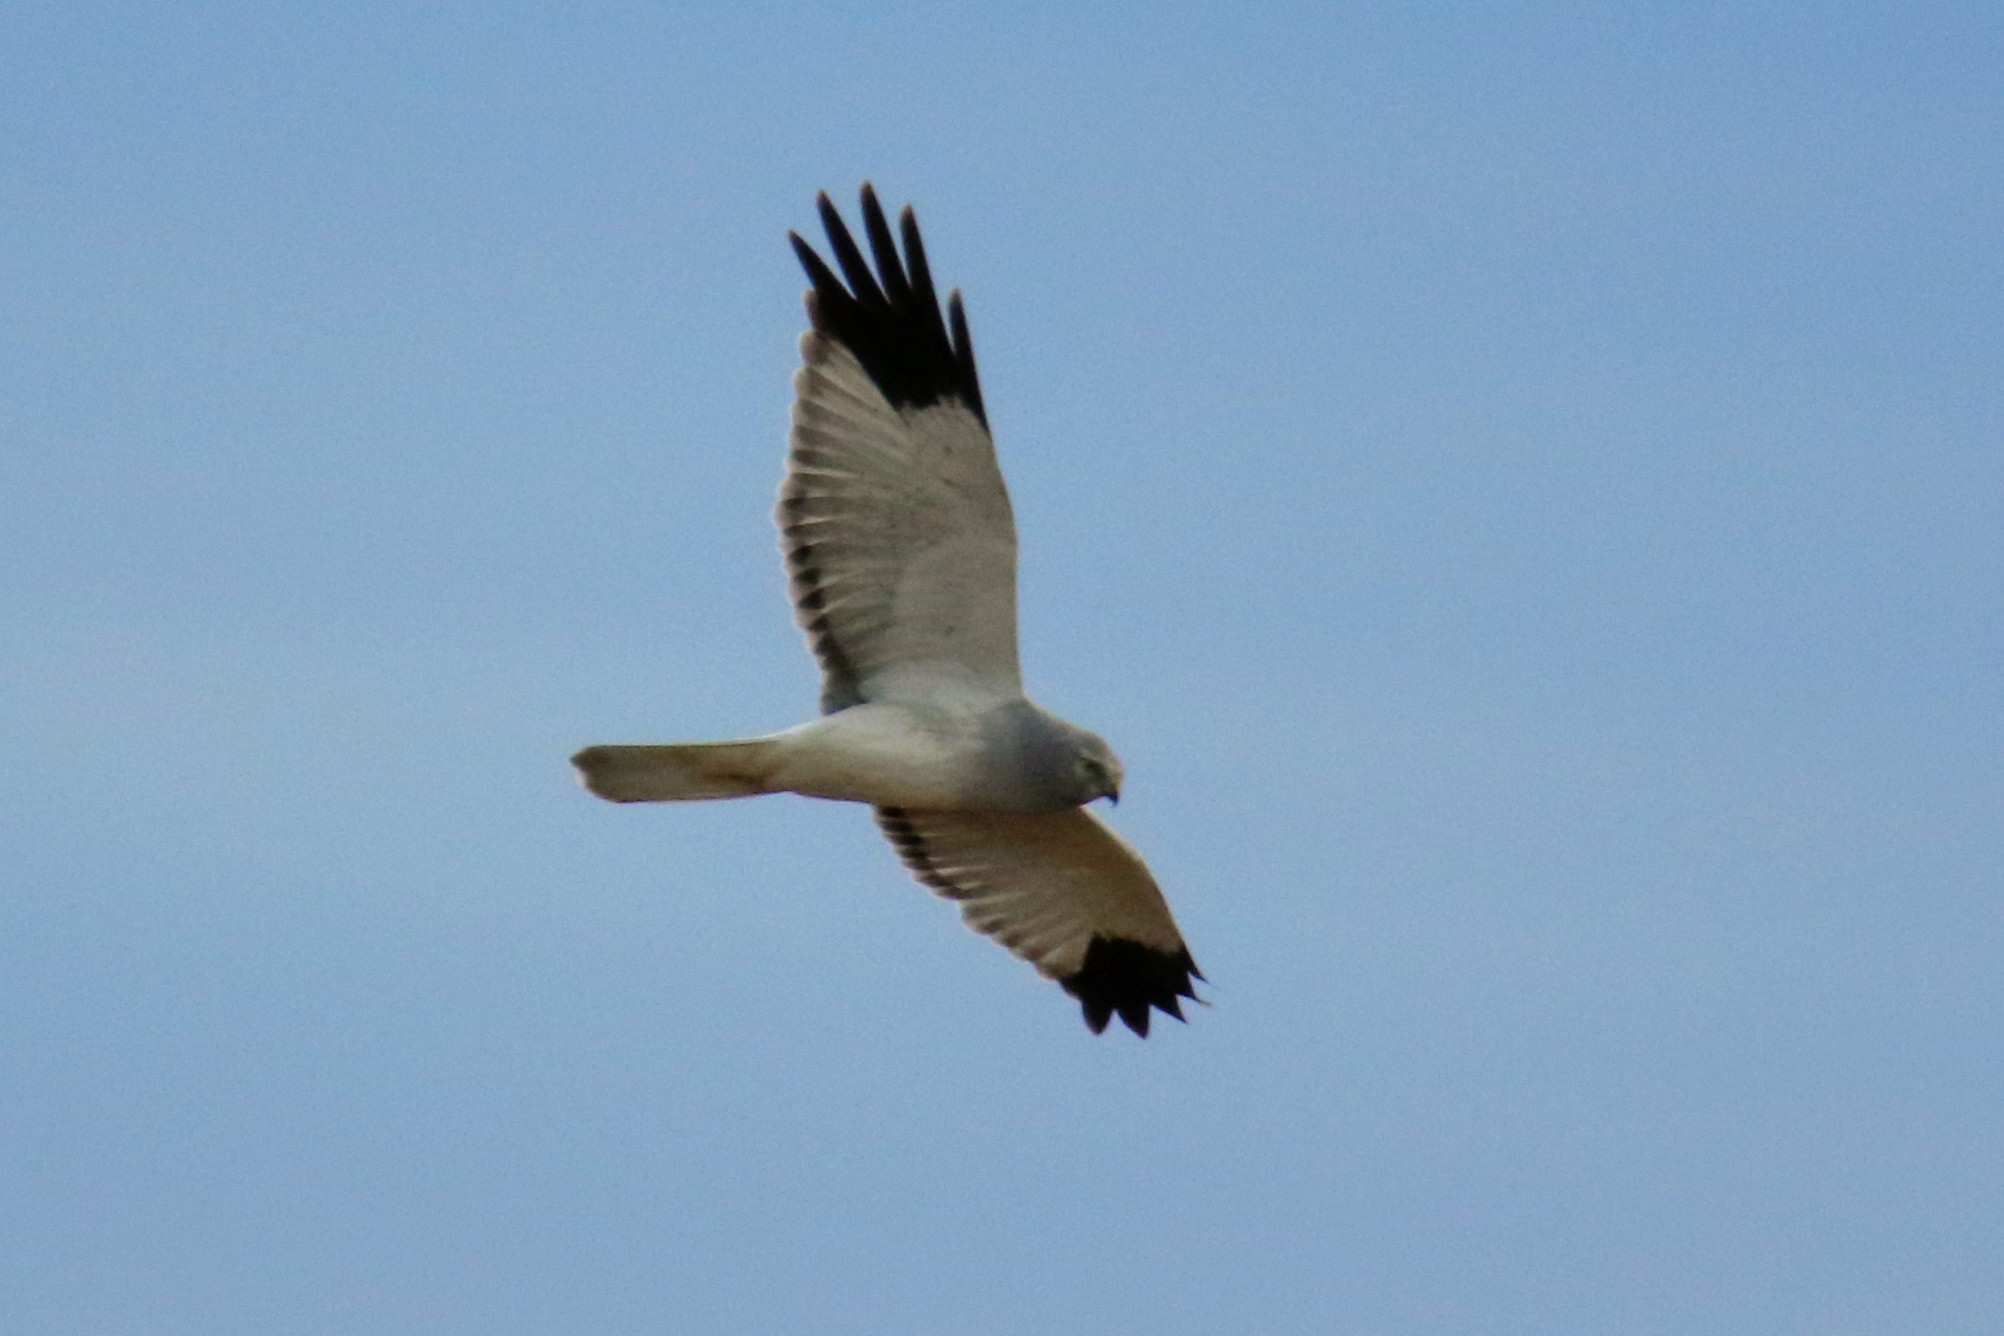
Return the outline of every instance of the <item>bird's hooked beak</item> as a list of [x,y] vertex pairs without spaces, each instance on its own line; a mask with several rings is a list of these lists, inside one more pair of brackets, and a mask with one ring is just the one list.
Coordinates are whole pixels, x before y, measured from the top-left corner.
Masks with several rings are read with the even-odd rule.
[[1092,795],[1084,801],[1089,802],[1105,797],[1112,805],[1117,806],[1124,777],[1121,765],[1109,752],[1102,756],[1084,757],[1080,763],[1082,775],[1091,786],[1084,790]]

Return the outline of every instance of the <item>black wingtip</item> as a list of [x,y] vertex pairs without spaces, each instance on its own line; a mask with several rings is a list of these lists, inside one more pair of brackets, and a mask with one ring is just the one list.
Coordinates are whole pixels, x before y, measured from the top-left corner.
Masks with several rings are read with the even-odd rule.
[[866,181],[860,191],[864,230],[875,266],[866,257],[825,191],[817,195],[817,208],[834,262],[833,267],[794,232],[788,236],[815,292],[809,315],[817,331],[848,348],[890,403],[899,407],[922,407],[948,399],[958,400],[987,425],[965,316],[956,293],[952,301],[952,330],[942,315],[913,211],[908,205],[901,214],[902,257],[873,187]]
[[1125,939],[1095,936],[1089,944],[1083,964],[1077,972],[1060,980],[1062,987],[1080,1002],[1087,1026],[1095,1035],[1103,1032],[1115,1014],[1137,1035],[1146,1038],[1150,1028],[1151,1008],[1183,1021],[1179,998],[1196,999],[1192,979],[1203,979],[1186,947],[1170,952]]

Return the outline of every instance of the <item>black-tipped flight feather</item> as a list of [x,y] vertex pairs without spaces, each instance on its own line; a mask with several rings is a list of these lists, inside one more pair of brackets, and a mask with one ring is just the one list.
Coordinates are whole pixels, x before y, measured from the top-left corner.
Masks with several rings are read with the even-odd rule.
[[1148,1035],[1151,1007],[1183,1020],[1178,998],[1195,998],[1192,980],[1202,978],[1151,875],[1138,855],[1092,814],[1081,808],[1046,814],[943,812],[877,808],[878,824],[916,879],[943,896],[958,902],[967,925],[999,942],[1078,998],[1088,1026],[1098,1034],[1116,1013],[1137,1035]]
[[956,339],[943,322],[915,220],[907,208],[901,259],[874,193],[864,187],[864,224],[879,265],[874,273],[825,194],[819,202],[842,279],[796,234],[792,243],[813,285],[807,304],[812,328],[802,339],[787,471],[777,515],[797,617],[824,672],[824,713],[880,698],[915,672],[957,674],[984,690],[1020,696],[1015,613],[1016,534],[1011,507],[985,419],[963,318],[955,317]]
[[951,329],[943,320],[914,211],[908,205],[900,219],[905,254],[901,258],[874,190],[866,184],[861,191],[862,215],[876,265],[874,272],[826,193],[818,197],[819,212],[842,275],[840,279],[797,232],[788,236],[814,288],[808,311],[815,330],[843,345],[855,356],[885,399],[896,408],[922,407],[955,398],[986,428],[987,422],[961,297],[957,289],[948,296]]

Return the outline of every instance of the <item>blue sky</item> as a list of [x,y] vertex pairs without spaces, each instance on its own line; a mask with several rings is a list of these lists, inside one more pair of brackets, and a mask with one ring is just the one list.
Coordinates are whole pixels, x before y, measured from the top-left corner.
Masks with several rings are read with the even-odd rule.
[[[1015,6],[268,6],[13,6],[0,26],[0,923],[0,1323],[10,1332],[1993,1332],[2003,1320],[2004,730],[1995,678],[2004,655],[2004,19],[1987,6]],[[962,287],[1023,538],[1023,656],[1037,698],[1109,737],[1129,770],[1117,822],[1153,865],[1213,986],[1190,1026],[1091,1038],[1066,999],[910,883],[862,810],[797,800],[619,810],[577,790],[563,759],[584,742],[731,736],[806,718],[818,681],[788,616],[771,523],[803,283],[783,238],[864,178],[919,209],[940,281]]]

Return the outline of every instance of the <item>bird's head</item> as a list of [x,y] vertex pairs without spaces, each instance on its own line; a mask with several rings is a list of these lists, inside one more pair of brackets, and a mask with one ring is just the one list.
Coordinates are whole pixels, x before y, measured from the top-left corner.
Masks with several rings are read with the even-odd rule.
[[1122,764],[1107,743],[1096,735],[1081,730],[1074,758],[1080,806],[1104,796],[1117,806],[1124,774]]

